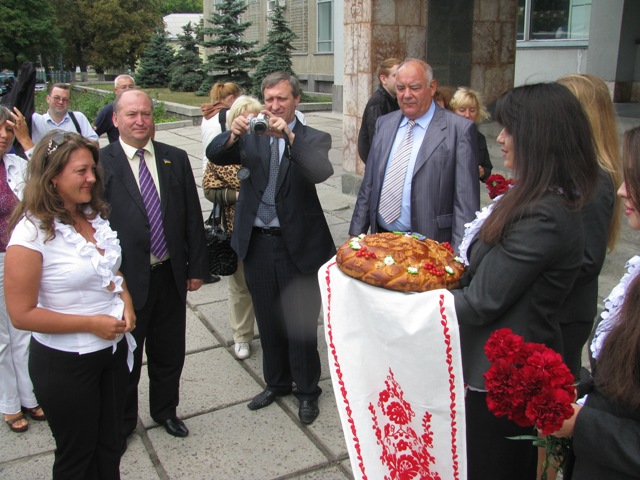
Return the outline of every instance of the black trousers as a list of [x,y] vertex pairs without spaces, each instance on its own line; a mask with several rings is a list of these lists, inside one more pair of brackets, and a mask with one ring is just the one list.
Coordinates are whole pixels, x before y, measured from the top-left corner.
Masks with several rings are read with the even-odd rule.
[[468,480],[535,480],[537,467],[537,448],[533,446],[531,440],[513,440],[506,438],[521,435],[535,435],[533,427],[523,428],[504,417],[497,418],[489,411],[486,401],[486,393],[468,390],[465,401],[466,412],[467,464]]
[[29,369],[35,393],[47,417],[49,425],[56,442],[55,460],[53,467],[53,479],[77,480],[98,479],[120,479],[119,467],[120,463],[121,435],[120,426],[122,421],[129,370],[126,363],[127,349],[127,339],[120,340],[115,354],[110,348],[87,354],[65,352],[44,346],[32,338],[30,346]]
[[143,348],[146,348],[149,383],[149,400],[151,417],[159,423],[176,416],[176,409],[179,403],[179,384],[185,358],[186,306],[176,287],[170,262],[168,262],[157,269],[151,272],[149,292],[147,301],[143,308],[136,310],[136,327],[132,333],[138,345],[134,353],[134,367],[129,377],[123,431],[125,437],[135,430],[138,413],[138,385],[141,375]]
[[318,385],[321,369],[319,355],[317,349],[317,333],[321,299],[317,274],[303,274],[297,268],[287,251],[282,236],[262,234],[254,230],[246,257],[244,261],[246,279],[252,298],[263,351],[263,364],[265,381],[269,389],[282,395],[292,392],[292,381],[298,387],[294,393],[299,400],[316,400],[322,391]]

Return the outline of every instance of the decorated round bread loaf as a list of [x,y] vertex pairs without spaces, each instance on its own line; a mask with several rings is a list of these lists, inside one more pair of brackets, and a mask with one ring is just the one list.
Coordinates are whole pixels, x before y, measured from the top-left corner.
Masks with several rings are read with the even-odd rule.
[[455,256],[449,243],[440,243],[416,234],[409,234],[389,232],[353,237],[342,245],[337,252],[337,264],[344,273],[371,285],[393,290],[411,292],[422,292],[437,289],[451,289],[459,286],[459,282],[465,268],[460,258]]

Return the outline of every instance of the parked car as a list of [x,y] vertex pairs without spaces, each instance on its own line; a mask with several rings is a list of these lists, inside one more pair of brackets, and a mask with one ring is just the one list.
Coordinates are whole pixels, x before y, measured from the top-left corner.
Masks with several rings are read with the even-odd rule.
[[16,81],[15,76],[11,73],[0,73],[0,96],[3,96],[10,92]]

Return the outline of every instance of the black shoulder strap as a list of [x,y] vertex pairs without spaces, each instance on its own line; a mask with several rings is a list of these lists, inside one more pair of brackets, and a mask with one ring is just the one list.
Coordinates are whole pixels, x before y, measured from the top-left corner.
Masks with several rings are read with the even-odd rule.
[[219,119],[221,127],[221,131],[224,132],[227,130],[226,125],[226,113],[229,109],[224,108],[220,110],[219,115]]
[[76,129],[79,134],[83,134],[82,133],[79,123],[76,118],[73,111],[69,110],[68,113]]

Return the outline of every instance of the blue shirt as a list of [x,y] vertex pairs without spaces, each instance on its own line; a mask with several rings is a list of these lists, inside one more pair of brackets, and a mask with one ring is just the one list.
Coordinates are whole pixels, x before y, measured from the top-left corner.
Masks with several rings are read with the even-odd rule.
[[[413,144],[404,182],[403,188],[401,210],[400,216],[393,223],[387,224],[378,213],[377,216],[377,222],[383,229],[391,231],[400,231],[407,232],[411,231],[411,201],[412,181],[416,160],[427,130],[433,118],[436,108],[433,100],[430,107],[424,115],[415,120],[415,124],[413,128]],[[385,171],[385,176],[395,152],[400,145],[405,135],[409,119],[405,116],[403,116],[397,131],[393,146],[390,152]]]

